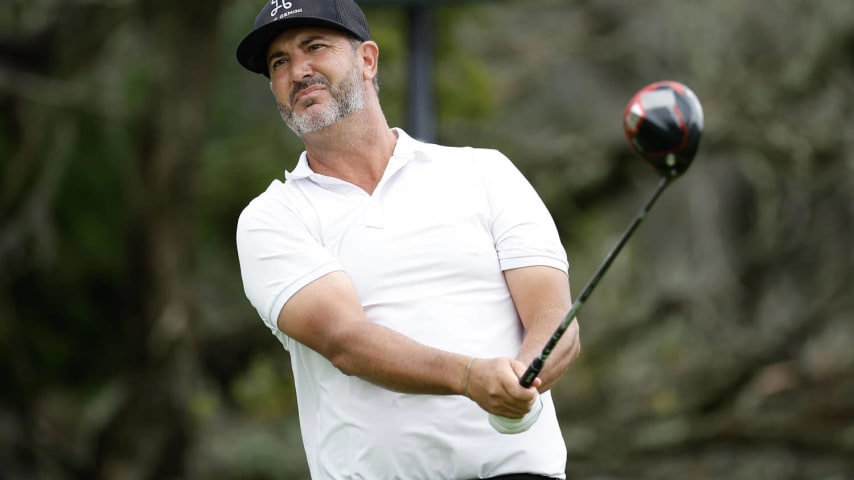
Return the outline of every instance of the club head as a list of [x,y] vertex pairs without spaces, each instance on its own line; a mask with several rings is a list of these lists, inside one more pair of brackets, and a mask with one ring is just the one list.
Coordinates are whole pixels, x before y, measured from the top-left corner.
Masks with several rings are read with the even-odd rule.
[[659,81],[646,86],[634,95],[627,105],[623,119],[623,127],[627,140],[634,150],[638,153],[663,176],[675,177],[685,172],[691,164],[698,148],[703,129],[704,118],[702,107],[697,96],[684,84],[673,81]]

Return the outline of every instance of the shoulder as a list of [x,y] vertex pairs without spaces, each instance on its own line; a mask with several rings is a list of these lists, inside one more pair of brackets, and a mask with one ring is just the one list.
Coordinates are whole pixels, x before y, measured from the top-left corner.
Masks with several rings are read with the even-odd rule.
[[498,149],[464,146],[452,146],[424,143],[421,152],[442,168],[452,170],[459,174],[466,174],[473,175],[479,178],[487,178],[492,175],[503,171],[516,169],[511,160]]
[[423,155],[431,160],[441,164],[452,163],[456,166],[471,165],[479,165],[492,162],[510,163],[509,159],[497,149],[468,146],[454,146],[442,144],[430,143],[412,138],[401,129],[395,129],[399,139],[400,152],[405,155],[414,153]]
[[420,150],[429,155],[438,157],[470,161],[484,161],[507,160],[506,156],[496,149],[468,146],[456,146],[428,143],[421,143]]
[[265,191],[259,194],[248,203],[241,212],[238,219],[238,226],[244,225],[252,220],[263,216],[275,208],[277,205],[282,203],[281,192],[282,194],[284,183],[278,180],[274,180]]
[[305,207],[301,205],[301,195],[295,181],[290,180],[283,182],[279,180],[273,180],[267,189],[251,200],[241,212],[238,219],[238,232],[253,228],[260,225],[279,224],[286,222],[290,218],[298,218]]

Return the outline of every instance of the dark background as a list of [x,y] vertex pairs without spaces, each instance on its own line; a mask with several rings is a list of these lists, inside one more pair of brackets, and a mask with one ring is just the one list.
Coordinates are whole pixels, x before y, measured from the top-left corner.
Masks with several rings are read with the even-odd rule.
[[[621,119],[627,100],[644,85],[663,79],[684,81],[699,95],[706,112],[706,129],[695,164],[661,199],[589,301],[581,317],[584,353],[554,391],[567,445],[570,479],[854,479],[854,156],[854,3],[842,1],[528,0],[466,3],[434,10],[436,138],[440,143],[498,148],[514,160],[539,191],[558,223],[571,263],[571,281],[577,294],[653,188],[658,175],[632,153],[622,136]],[[6,479],[181,479],[250,480],[307,479],[287,356],[243,296],[234,243],[236,217],[247,202],[295,163],[302,144],[280,121],[265,79],[241,70],[233,51],[262,5],[259,1],[13,0],[0,4],[0,477]],[[381,50],[381,97],[391,125],[406,126],[408,16],[401,6],[364,7]]]

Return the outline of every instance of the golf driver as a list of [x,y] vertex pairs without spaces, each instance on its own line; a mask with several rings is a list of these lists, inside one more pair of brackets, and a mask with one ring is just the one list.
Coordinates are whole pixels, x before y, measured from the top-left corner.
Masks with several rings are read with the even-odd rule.
[[[583,289],[569,311],[545,346],[520,379],[520,386],[530,387],[544,366],[552,351],[620,251],[643,220],[666,187],[689,168],[698,148],[704,121],[702,107],[696,95],[686,85],[673,81],[660,81],[646,86],[633,96],[627,105],[623,118],[623,128],[627,139],[632,148],[650,164],[662,176],[656,189],[632,221]],[[542,408],[542,401],[538,398],[532,410],[522,418],[516,419],[490,415],[489,422],[500,433],[514,434],[528,430],[536,421]]]

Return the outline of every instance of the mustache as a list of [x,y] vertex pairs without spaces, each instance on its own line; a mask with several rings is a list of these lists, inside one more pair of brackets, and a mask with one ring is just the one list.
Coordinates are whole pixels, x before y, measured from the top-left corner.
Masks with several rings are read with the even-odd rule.
[[300,82],[296,82],[294,88],[291,92],[289,96],[289,103],[292,107],[294,105],[296,96],[301,92],[306,89],[314,85],[320,84],[329,89],[331,88],[331,83],[325,76],[319,75],[305,81]]

